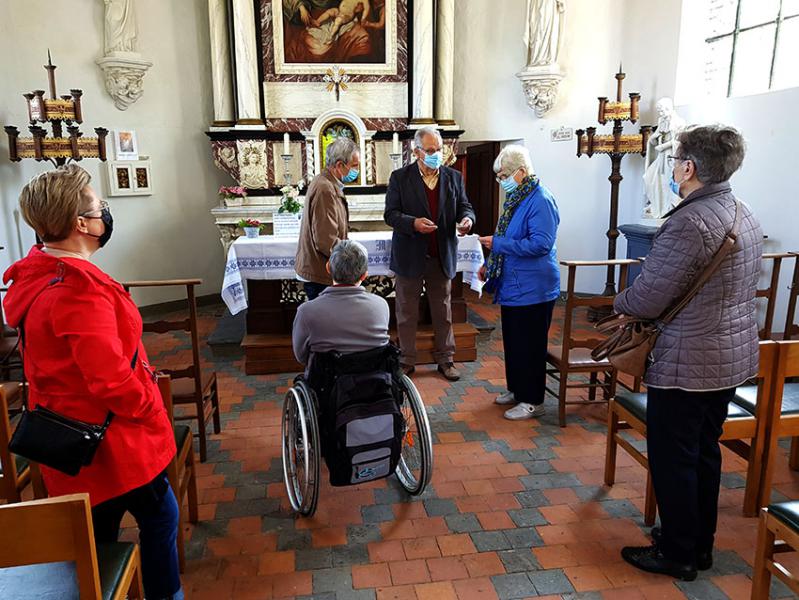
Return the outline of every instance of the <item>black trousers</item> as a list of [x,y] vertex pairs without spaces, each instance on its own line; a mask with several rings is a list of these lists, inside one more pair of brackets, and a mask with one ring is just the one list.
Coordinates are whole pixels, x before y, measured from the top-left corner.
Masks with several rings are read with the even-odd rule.
[[522,306],[501,306],[501,315],[506,378],[509,392],[513,392],[516,401],[540,406],[544,401],[546,378],[546,360],[548,336],[555,300],[547,302]]
[[708,552],[712,550],[716,530],[721,469],[721,451],[718,443],[727,414],[729,402],[734,398],[735,388],[705,392],[691,392],[678,389],[665,389],[649,388],[647,399],[647,444],[649,465],[660,514],[662,533],[661,550],[666,557],[685,564],[693,563],[697,552]]

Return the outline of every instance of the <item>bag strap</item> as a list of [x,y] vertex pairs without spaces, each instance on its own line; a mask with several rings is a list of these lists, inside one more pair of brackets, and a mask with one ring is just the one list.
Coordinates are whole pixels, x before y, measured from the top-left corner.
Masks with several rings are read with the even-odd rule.
[[697,278],[692,286],[680,301],[663,316],[658,320],[661,328],[673,320],[676,316],[693,298],[718,269],[723,261],[732,250],[736,244],[739,233],[741,220],[741,203],[736,198],[735,219],[732,228],[726,235],[720,247],[711,262]]
[[[64,263],[59,261],[57,268],[56,276],[49,281],[46,287],[39,291],[29,305],[27,310],[23,314],[18,325],[19,334],[18,345],[21,343],[21,348],[24,354],[25,342],[25,332],[24,321],[28,312],[33,304],[44,291],[63,281],[64,277]],[[25,372],[25,359],[23,353],[22,370],[23,387],[22,394],[22,403],[23,411],[28,411],[28,384]],[[114,415],[113,411],[109,411],[105,420],[102,426],[103,435],[112,422]],[[138,346],[131,360],[131,370],[135,370],[135,366],[138,359],[139,351]]]

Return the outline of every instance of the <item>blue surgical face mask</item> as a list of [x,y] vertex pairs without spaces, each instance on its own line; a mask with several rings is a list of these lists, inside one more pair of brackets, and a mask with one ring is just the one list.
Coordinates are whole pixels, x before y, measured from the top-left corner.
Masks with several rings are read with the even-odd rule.
[[679,197],[681,197],[680,194],[680,187],[678,183],[676,182],[672,172],[671,180],[670,178],[669,186],[672,192]]
[[437,151],[431,155],[426,153],[424,159],[424,164],[428,167],[432,169],[438,169],[441,165],[443,161],[443,156],[441,151]]
[[504,191],[506,195],[510,194],[517,189],[519,184],[516,182],[513,176],[510,176],[500,181],[500,184]]
[[341,180],[345,183],[350,183],[356,180],[359,174],[359,169],[351,168],[349,171]]

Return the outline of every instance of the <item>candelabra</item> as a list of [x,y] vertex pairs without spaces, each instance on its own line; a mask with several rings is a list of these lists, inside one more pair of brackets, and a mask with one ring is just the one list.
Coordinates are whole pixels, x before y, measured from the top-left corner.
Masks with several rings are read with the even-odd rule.
[[[106,148],[105,141],[108,131],[104,128],[95,128],[96,137],[84,137],[78,126],[83,120],[81,101],[82,93],[81,89],[71,89],[69,95],[58,96],[56,92],[55,73],[56,66],[52,64],[48,50],[48,64],[44,66],[48,73],[50,99],[44,98],[45,90],[37,90],[24,95],[27,102],[30,137],[20,137],[18,128],[10,125],[3,127],[9,138],[9,157],[11,161],[18,162],[25,158],[32,158],[38,161],[49,160],[56,166],[65,165],[68,160],[79,161],[85,158],[96,158],[106,161]],[[46,130],[36,123],[51,123],[53,137],[48,138]],[[68,137],[63,137],[63,121],[66,125]]]
[[[620,171],[622,158],[627,154],[636,154],[645,155],[648,140],[652,130],[651,126],[641,126],[638,134],[623,135],[623,121],[635,123],[638,119],[640,93],[629,93],[629,102],[622,102],[622,82],[625,77],[620,65],[619,71],[615,76],[617,83],[617,97],[615,102],[609,102],[607,97],[599,97],[598,122],[603,125],[612,120],[614,124],[612,135],[596,135],[596,127],[589,127],[585,130],[579,129],[575,132],[577,136],[577,157],[586,154],[589,158],[595,154],[607,154],[611,159],[612,168],[609,180],[611,184],[609,228],[606,234],[608,239],[608,260],[616,259],[616,240],[619,235],[617,227],[619,186],[623,178]],[[612,296],[616,294],[615,269],[611,264],[607,270],[607,279],[603,295]],[[598,320],[608,313],[608,311],[591,310],[588,315],[590,320]]]

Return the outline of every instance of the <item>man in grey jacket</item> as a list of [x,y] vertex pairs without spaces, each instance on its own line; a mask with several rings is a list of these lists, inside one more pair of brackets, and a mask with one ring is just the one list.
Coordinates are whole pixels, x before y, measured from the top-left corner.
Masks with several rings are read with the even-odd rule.
[[294,322],[292,334],[294,354],[299,363],[306,365],[306,376],[309,372],[313,353],[335,350],[345,353],[367,350],[389,344],[389,306],[384,298],[368,292],[361,284],[367,275],[368,257],[366,249],[358,242],[351,240],[341,240],[332,249],[327,267],[333,282],[332,287],[325,288],[316,299],[299,305]]
[[668,159],[673,166],[672,187],[683,199],[659,230],[641,272],[632,285],[615,297],[614,307],[616,312],[655,320],[682,298],[713,258],[726,235],[733,229],[737,205],[742,217],[736,244],[710,279],[658,337],[644,380],[647,387],[647,442],[649,466],[661,519],[661,529],[652,529],[653,547],[624,547],[622,557],[640,569],[690,580],[712,565],[712,551],[716,527],[721,466],[721,455],[718,443],[729,402],[734,398],[736,387],[758,373],[758,334],[755,301],[762,251],[762,229],[747,205],[737,202],[728,180],[743,162],[745,147],[743,137],[729,126],[692,127],[679,135],[676,153]]

